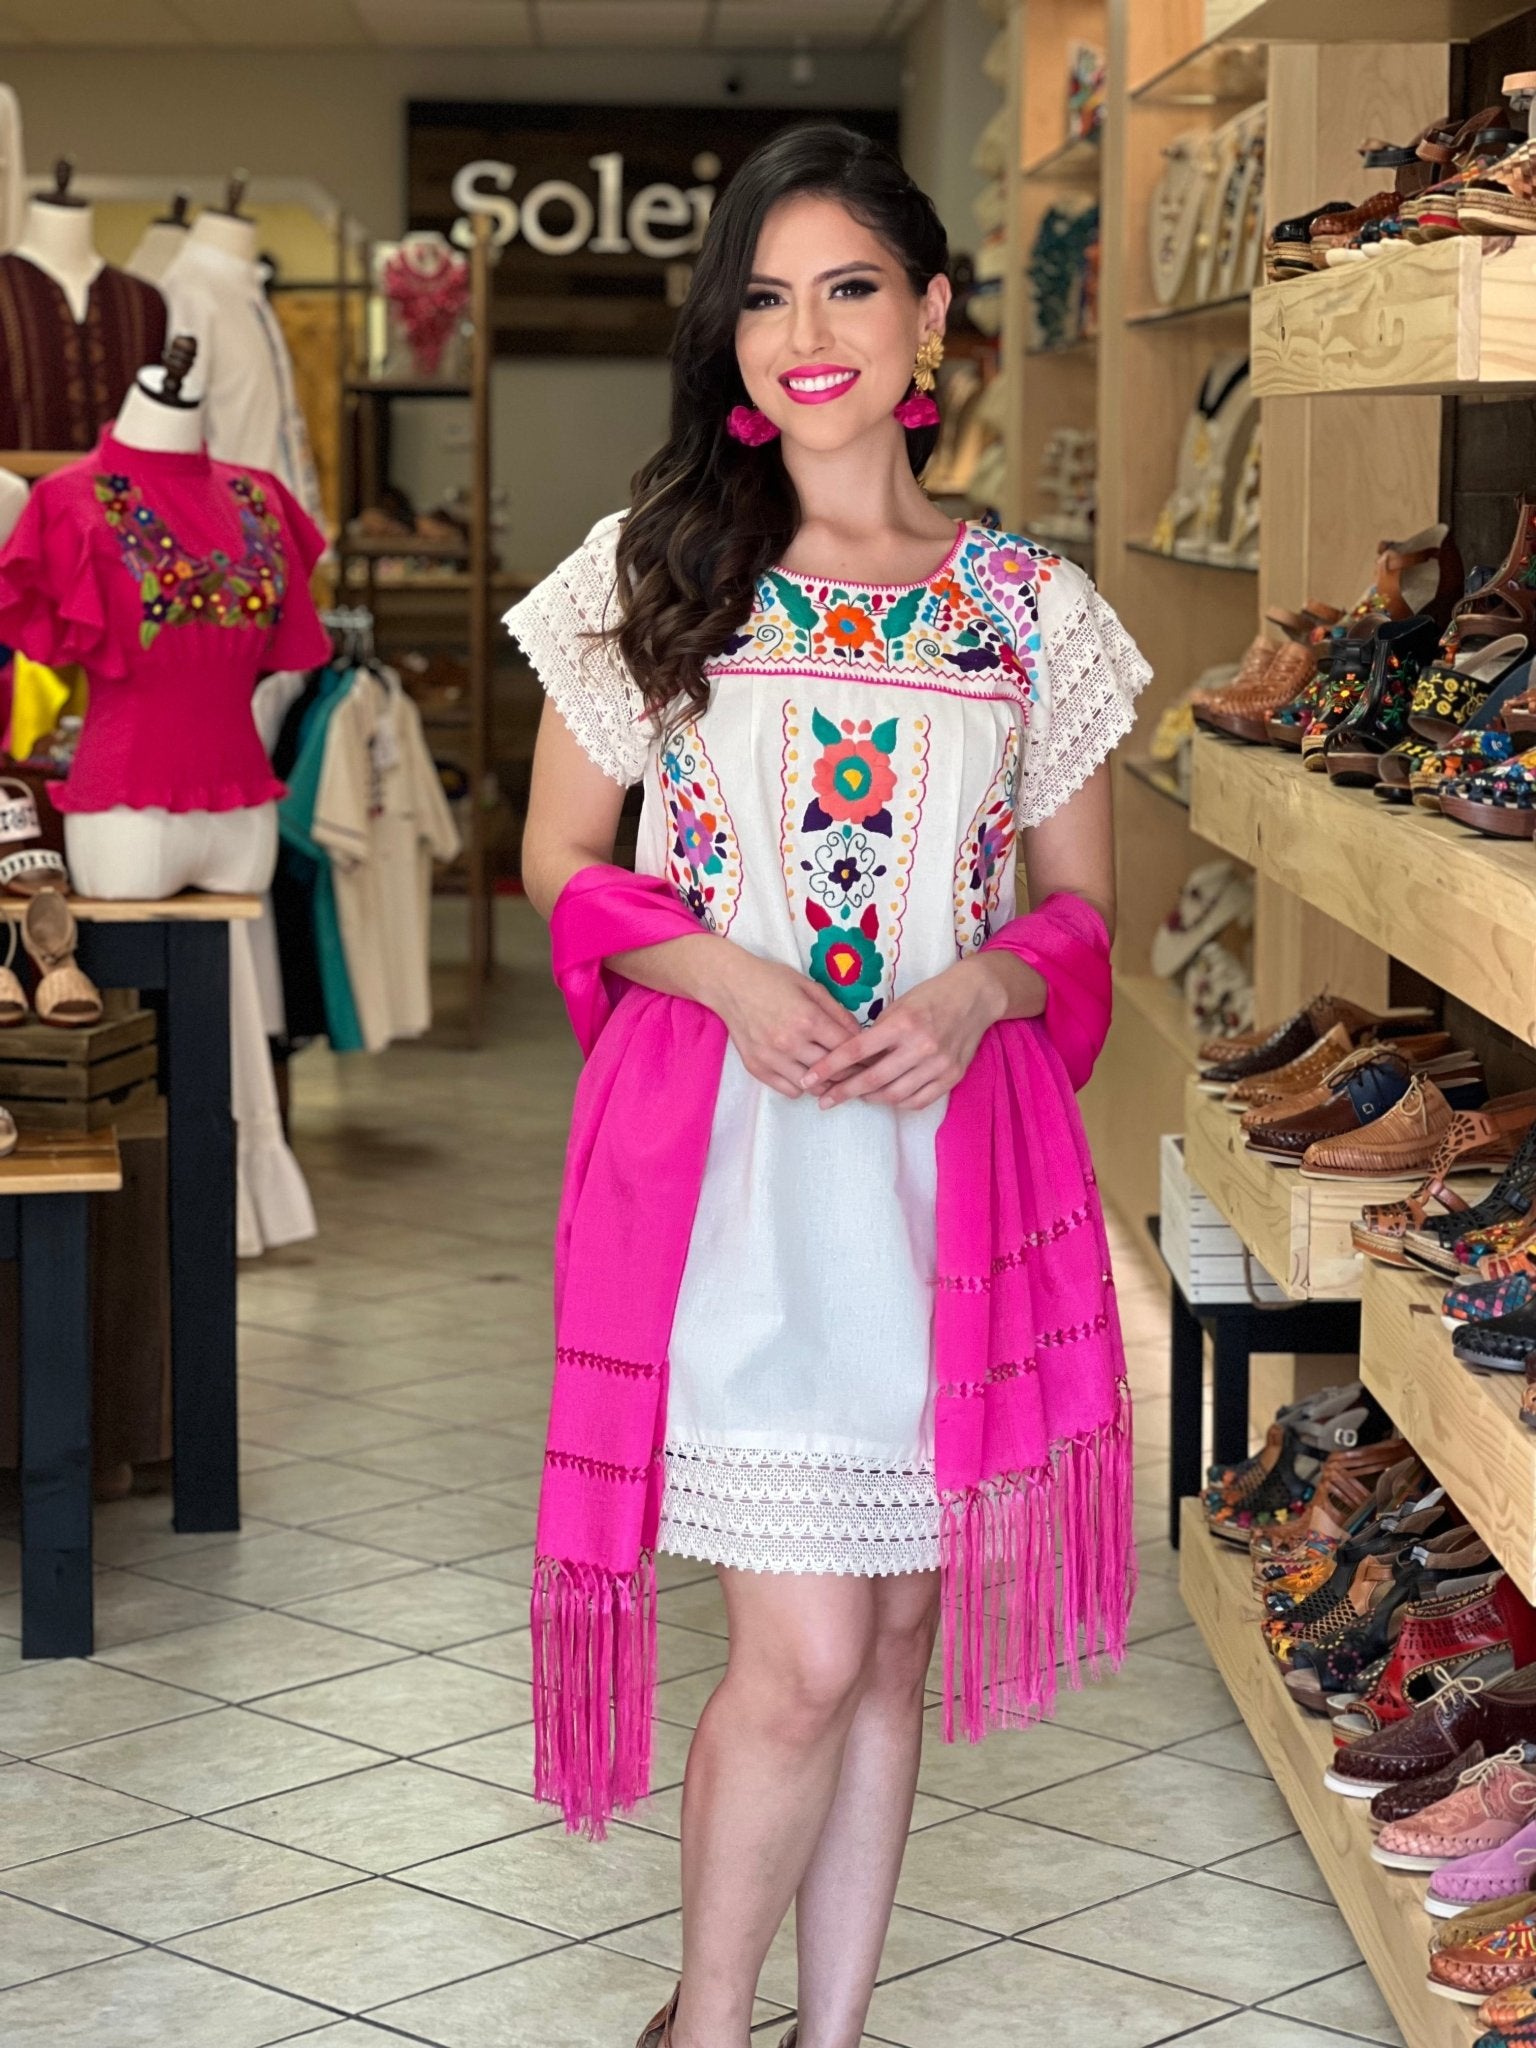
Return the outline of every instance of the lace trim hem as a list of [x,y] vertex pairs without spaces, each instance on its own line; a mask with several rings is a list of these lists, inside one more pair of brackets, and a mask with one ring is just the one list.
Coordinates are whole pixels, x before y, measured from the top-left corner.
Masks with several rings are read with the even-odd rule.
[[878,1576],[938,1569],[940,1512],[932,1468],[851,1465],[828,1454],[763,1451],[725,1446],[668,1448],[665,1453],[665,1480],[657,1549],[742,1570]]
[[1027,754],[1019,823],[1026,828],[1040,825],[1076,793],[1131,729],[1135,721],[1135,700],[1150,679],[1153,671],[1111,608],[1090,584],[1061,629],[1048,640],[1047,728]]

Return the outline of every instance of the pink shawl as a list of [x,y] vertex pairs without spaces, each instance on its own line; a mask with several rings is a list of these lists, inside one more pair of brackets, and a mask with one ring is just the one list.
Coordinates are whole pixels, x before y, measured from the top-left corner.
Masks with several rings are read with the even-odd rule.
[[[993,1026],[951,1097],[937,1135],[936,1484],[940,1504],[945,1740],[953,1740],[956,1699],[968,1738],[1049,1711],[1060,1659],[1074,1688],[1101,1648],[1119,1662],[1136,1578],[1130,1525],[1130,1414],[1105,1231],[1074,1092],[1086,1082],[1109,1025],[1108,937],[1098,915],[1077,897],[1058,893],[989,938],[1035,967],[1049,988],[1043,1016]],[[537,1797],[560,1803],[568,1826],[601,1837],[606,1819],[647,1795],[655,1676],[655,1545],[661,1503],[670,1330],[704,1168],[727,1031],[702,1005],[632,985],[604,967],[606,958],[701,929],[667,883],[600,864],[577,872],[562,891],[551,920],[553,969],[586,1060],[576,1093],[557,1228],[555,1267],[556,1365],[539,1510],[532,1604]]]

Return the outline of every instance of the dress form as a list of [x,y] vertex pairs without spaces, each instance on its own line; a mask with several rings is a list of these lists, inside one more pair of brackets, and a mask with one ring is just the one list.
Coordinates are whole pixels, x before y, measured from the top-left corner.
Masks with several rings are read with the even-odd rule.
[[126,446],[164,453],[199,453],[203,443],[202,407],[200,401],[166,393],[167,371],[159,364],[142,369],[126,395],[112,432]]
[[0,548],[9,537],[21,515],[27,501],[28,493],[25,483],[8,470],[0,470]]
[[105,265],[93,242],[93,211],[87,206],[34,198],[28,204],[15,254],[27,259],[52,277],[64,293],[77,324],[85,320],[91,286]]
[[258,252],[257,229],[255,223],[238,215],[214,210],[206,210],[198,215],[189,232],[192,243],[213,247],[232,257],[248,262],[255,262]]

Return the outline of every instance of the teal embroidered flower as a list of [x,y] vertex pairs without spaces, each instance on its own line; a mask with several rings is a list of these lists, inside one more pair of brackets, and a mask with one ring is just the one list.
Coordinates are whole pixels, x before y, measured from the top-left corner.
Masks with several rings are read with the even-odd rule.
[[851,1011],[860,1008],[879,986],[885,969],[885,961],[877,945],[858,927],[834,927],[830,925],[818,932],[812,947],[809,966],[810,974]]

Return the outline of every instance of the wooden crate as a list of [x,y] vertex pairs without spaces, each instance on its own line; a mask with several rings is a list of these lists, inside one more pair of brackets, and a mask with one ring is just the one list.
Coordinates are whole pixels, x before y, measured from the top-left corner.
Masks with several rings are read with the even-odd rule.
[[154,1099],[157,1091],[158,1055],[155,1018],[151,1010],[136,1008],[81,1030],[65,1030],[34,1022],[0,1032],[0,1102],[10,1109],[20,1131],[92,1131],[117,1122]]
[[1536,378],[1536,252],[1525,238],[1494,240],[1470,235],[1386,250],[1380,256],[1256,290],[1251,309],[1252,387],[1263,398],[1332,393],[1440,392],[1522,386]]
[[1251,1293],[1260,1301],[1278,1303],[1290,1298],[1259,1261],[1246,1251],[1243,1241],[1191,1175],[1186,1164],[1183,1134],[1165,1133],[1160,1140],[1161,1189],[1160,1240],[1162,1254],[1190,1305],[1241,1302]]

